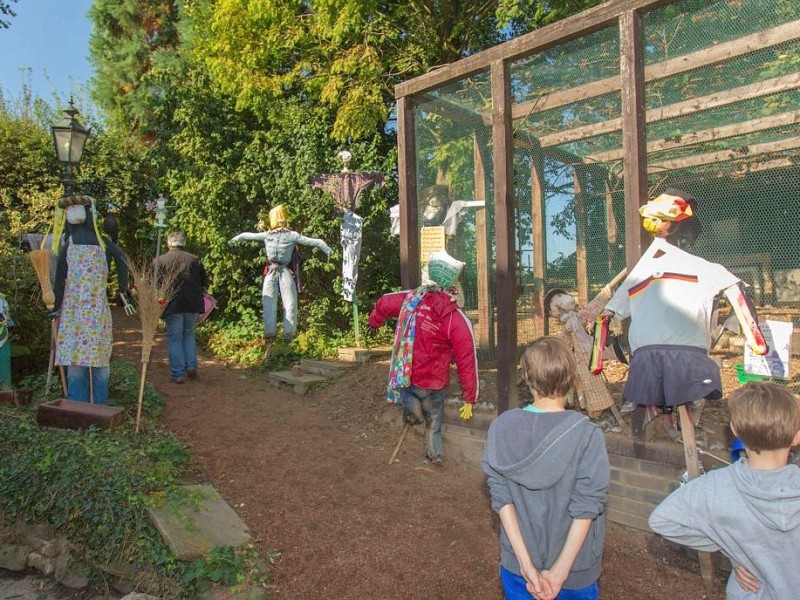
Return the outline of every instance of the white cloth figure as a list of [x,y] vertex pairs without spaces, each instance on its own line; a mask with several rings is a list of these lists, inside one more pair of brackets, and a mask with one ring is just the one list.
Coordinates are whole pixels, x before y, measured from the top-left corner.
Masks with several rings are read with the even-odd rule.
[[358,274],[358,264],[361,246],[363,218],[349,210],[345,210],[342,222],[340,227],[341,243],[343,250],[343,263],[342,267],[343,277],[343,288],[342,295],[346,301],[353,302]]
[[400,208],[399,204],[393,206],[389,208],[390,218],[390,234],[394,236],[400,236]]
[[680,249],[661,238],[656,238],[604,308],[615,312],[620,319],[631,317],[629,341],[632,352],[641,347],[653,345],[675,345],[696,347],[708,351],[712,340],[712,322],[713,301],[720,292],[738,283],[740,279],[721,265],[710,262]]
[[485,207],[485,201],[471,201],[457,200],[452,202],[445,216],[443,223],[446,235],[451,236],[456,235],[458,226],[464,218],[467,209],[474,208],[481,208]]

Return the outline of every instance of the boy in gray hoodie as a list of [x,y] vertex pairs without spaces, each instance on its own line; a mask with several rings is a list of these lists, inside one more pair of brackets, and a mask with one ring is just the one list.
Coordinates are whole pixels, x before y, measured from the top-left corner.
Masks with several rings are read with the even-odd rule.
[[729,578],[726,590],[727,599],[764,599],[783,600],[800,596],[800,562],[796,552],[800,545],[800,468],[787,462],[791,447],[800,444],[800,402],[788,389],[778,384],[765,382],[752,382],[732,392],[728,401],[732,431],[745,445],[747,456],[730,466],[712,471],[676,490],[656,507],[649,519],[650,528],[666,538],[700,551],[721,551],[733,562],[734,572]]
[[581,413],[566,409],[567,395],[573,390],[576,374],[576,363],[572,352],[561,339],[544,336],[524,350],[520,364],[524,378],[533,395],[533,402],[523,408],[509,410],[498,416],[490,426],[482,467],[488,478],[492,507],[500,516],[501,582],[507,599],[574,600],[594,600],[599,596],[598,578],[600,574],[605,531],[604,507],[609,479],[609,464],[603,433]]

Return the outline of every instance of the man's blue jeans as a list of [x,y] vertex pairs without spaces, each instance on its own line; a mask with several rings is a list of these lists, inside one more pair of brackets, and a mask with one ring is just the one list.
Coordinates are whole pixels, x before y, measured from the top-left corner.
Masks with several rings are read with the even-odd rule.
[[[503,587],[506,600],[531,600],[533,596],[527,591],[525,579],[501,567],[500,571],[501,582]],[[556,598],[558,600],[597,600],[599,597],[599,587],[596,581],[586,587],[578,589],[562,589]]]
[[439,459],[443,458],[442,429],[444,411],[445,389],[439,390],[429,390],[412,385],[401,390],[401,401],[403,406],[404,418],[407,422],[420,423],[424,420],[427,424],[426,435],[426,455],[432,459]]
[[91,391],[90,388],[90,367],[74,365],[67,366],[67,382],[68,388],[67,399],[77,401],[90,402],[90,390],[93,397],[94,404],[108,404],[110,366],[98,367],[91,367]]
[[191,371],[197,369],[197,356],[195,330],[197,319],[197,313],[175,313],[165,316],[168,346],[168,356],[171,376],[177,379],[182,378],[187,370]]

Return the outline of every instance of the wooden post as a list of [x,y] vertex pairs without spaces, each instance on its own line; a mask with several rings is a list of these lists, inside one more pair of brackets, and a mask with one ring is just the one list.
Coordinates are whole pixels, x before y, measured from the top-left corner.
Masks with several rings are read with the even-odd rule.
[[585,306],[589,300],[588,266],[586,245],[588,222],[585,193],[586,183],[586,172],[577,164],[573,169],[574,193],[576,228],[576,271],[578,302],[579,306]]
[[620,38],[620,61],[622,120],[624,162],[623,166],[626,236],[626,264],[630,272],[640,258],[645,244],[644,231],[640,224],[639,208],[647,202],[647,171],[643,51],[642,18],[640,13],[634,10],[623,13],[619,18]]
[[[688,412],[686,404],[678,405],[679,416],[681,427],[681,431],[687,468],[688,477],[689,481],[700,476],[700,463],[695,435],[695,427],[691,417]],[[714,582],[714,569],[710,552],[698,552],[698,558],[700,565],[701,575],[708,595],[710,596],[713,590]]]
[[[494,331],[493,314],[490,295],[490,280],[489,249],[487,241],[486,220],[486,209],[478,208],[475,213],[478,311],[477,337],[480,348],[485,350],[494,346]],[[479,136],[477,129],[473,134],[474,162],[474,199],[486,201],[486,190],[485,169],[481,151],[483,135]]]
[[504,60],[496,60],[491,67],[492,105],[492,134],[494,153],[493,173],[494,177],[495,234],[496,244],[496,299],[498,328],[497,371],[497,409],[499,414],[517,404],[516,374],[517,360],[516,260],[514,230],[513,157],[513,136],[511,114],[512,101],[510,89],[509,66]]
[[534,147],[531,151],[531,200],[533,263],[534,277],[534,300],[536,307],[534,321],[536,328],[537,335],[549,335],[549,323],[546,317],[547,311],[544,305],[547,257],[546,232],[546,216],[544,186],[544,174],[543,155],[540,148]]
[[418,287],[420,279],[419,234],[417,188],[417,171],[414,109],[411,99],[407,97],[399,97],[396,106],[398,129],[398,183],[400,207],[400,240],[401,284],[406,289]]
[[618,242],[618,234],[616,220],[616,216],[613,204],[613,194],[607,178],[604,183],[605,189],[605,216],[607,235],[607,247],[608,257],[607,257],[609,273],[614,272],[616,264],[615,259]]

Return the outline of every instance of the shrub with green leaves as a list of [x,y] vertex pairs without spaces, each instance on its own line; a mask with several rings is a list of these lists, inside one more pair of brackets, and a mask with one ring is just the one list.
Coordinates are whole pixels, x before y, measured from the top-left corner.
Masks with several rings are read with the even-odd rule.
[[[106,430],[94,428],[78,431],[40,427],[36,421],[36,406],[21,408],[0,405],[0,517],[0,521],[17,519],[30,523],[46,522],[74,545],[73,557],[95,567],[127,563],[159,585],[161,597],[187,597],[213,583],[232,585],[263,582],[268,572],[252,547],[216,549],[209,557],[190,562],[176,560],[149,518],[146,510],[162,500],[182,498],[181,478],[190,466],[187,450],[173,435],[160,429],[152,418],[163,408],[164,400],[148,383],[142,403],[147,420],[142,434],[135,434],[132,421],[138,394],[138,366],[121,360],[111,363],[110,402],[128,408],[126,421],[121,426]],[[26,385],[40,389],[43,382],[40,377],[27,380]],[[95,576],[102,577],[101,569],[96,569]]]
[[36,408],[25,410],[3,408],[0,412],[0,451],[4,458],[0,466],[0,507],[8,516],[30,522],[47,522],[78,547],[78,556],[90,564],[103,565],[122,560],[144,568],[149,567],[170,578],[176,574],[160,567],[169,566],[169,551],[147,516],[146,510],[154,493],[165,493],[178,483],[177,479],[187,466],[188,454],[172,435],[158,432],[136,436],[130,427],[76,431],[40,427],[36,422]]

